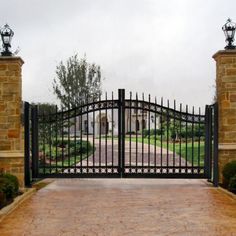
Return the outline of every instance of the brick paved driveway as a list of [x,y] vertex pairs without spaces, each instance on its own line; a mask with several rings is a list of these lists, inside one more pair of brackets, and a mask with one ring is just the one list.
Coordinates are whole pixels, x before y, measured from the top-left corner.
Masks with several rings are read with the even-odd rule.
[[199,236],[203,235],[222,236],[236,235],[236,201],[232,199],[215,188],[211,187],[201,180],[182,180],[128,179],[60,179],[53,182],[46,187],[40,190],[27,201],[0,223],[0,236],[16,236],[20,235],[31,236],[59,236],[72,235],[76,236],[89,235],[176,235],[182,236],[187,235],[195,235]]
[[[163,167],[167,166],[167,157],[168,159],[168,165],[172,166],[175,165],[176,167],[181,166],[186,166],[186,160],[177,154],[167,150],[166,148],[162,148],[162,152],[160,146],[155,149],[154,145],[150,145],[146,144],[132,142],[126,141],[125,144],[125,164],[136,167],[137,166],[148,166],[150,162],[150,166],[157,166],[162,164]],[[113,139],[113,146],[112,144],[112,140],[105,141],[105,139],[100,140],[95,138],[94,143],[96,147],[95,153],[88,158],[82,161],[82,166],[86,167],[87,166],[99,166],[101,161],[101,166],[112,166],[112,161],[115,166],[118,166],[118,140]],[[93,144],[93,140],[90,137],[88,140]],[[80,166],[81,164],[79,161],[76,166]],[[71,169],[70,172],[73,173],[74,169]],[[188,166],[191,166],[191,163],[187,163]],[[169,171],[173,170],[170,167]],[[143,163],[141,162],[143,158]]]

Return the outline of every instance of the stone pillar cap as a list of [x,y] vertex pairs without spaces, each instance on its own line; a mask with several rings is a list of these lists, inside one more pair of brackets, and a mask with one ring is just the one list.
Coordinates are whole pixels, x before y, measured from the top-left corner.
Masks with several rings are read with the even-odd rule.
[[12,61],[16,61],[20,62],[21,65],[25,64],[24,63],[23,59],[21,57],[11,56],[0,56],[0,61],[9,61],[7,62]]
[[215,59],[219,56],[225,55],[230,56],[236,55],[236,49],[233,49],[229,50],[220,50],[213,55],[212,57]]

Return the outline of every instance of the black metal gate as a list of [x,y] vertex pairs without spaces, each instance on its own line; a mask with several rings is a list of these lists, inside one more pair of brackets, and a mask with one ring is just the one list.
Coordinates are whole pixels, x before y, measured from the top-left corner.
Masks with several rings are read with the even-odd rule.
[[56,107],[47,111],[38,108],[25,103],[25,145],[26,183],[31,178],[54,177],[117,177],[184,178],[201,178],[212,179],[217,186],[217,168],[217,105],[206,105],[204,115],[199,107],[197,113],[194,108],[184,107],[181,103],[177,108],[176,101],[171,107],[169,101],[164,105],[163,98],[158,105],[156,98],[152,102],[150,94],[146,100],[143,95],[141,100],[136,93],[133,98],[131,92],[126,99],[124,89],[119,89],[117,99],[113,98],[113,92],[111,99],[103,99],[88,101],[79,107],[59,111]]

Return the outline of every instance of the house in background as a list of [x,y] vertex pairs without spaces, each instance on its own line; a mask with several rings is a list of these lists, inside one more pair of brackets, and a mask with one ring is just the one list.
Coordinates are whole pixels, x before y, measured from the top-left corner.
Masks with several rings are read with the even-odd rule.
[[[81,117],[77,117],[76,122],[76,126],[71,127],[71,133],[73,133],[75,128],[77,135],[80,135],[82,129],[82,134],[94,134],[96,137],[100,135],[111,135],[113,131],[113,135],[118,135],[118,109],[113,109],[113,115],[111,110],[106,111],[100,111],[93,112],[83,115],[81,121]],[[150,115],[147,111],[136,109],[127,109],[125,113],[125,133],[131,133],[135,134],[137,133],[141,133],[143,129],[150,129],[159,129],[160,125],[160,118],[157,114],[155,119],[155,113],[150,112]]]

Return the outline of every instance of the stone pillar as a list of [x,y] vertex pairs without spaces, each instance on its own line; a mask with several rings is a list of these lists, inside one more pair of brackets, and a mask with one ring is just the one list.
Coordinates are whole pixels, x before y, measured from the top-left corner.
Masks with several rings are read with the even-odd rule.
[[0,56],[0,170],[4,172],[8,172],[17,176],[22,187],[24,186],[24,159],[22,123],[21,118],[22,91],[21,68],[24,62],[20,57],[6,57]]
[[236,50],[221,50],[216,53],[213,57],[216,62],[216,84],[217,98],[219,109],[219,133],[218,131],[219,139],[219,181],[222,182],[222,170],[225,164],[233,160],[236,160]]

